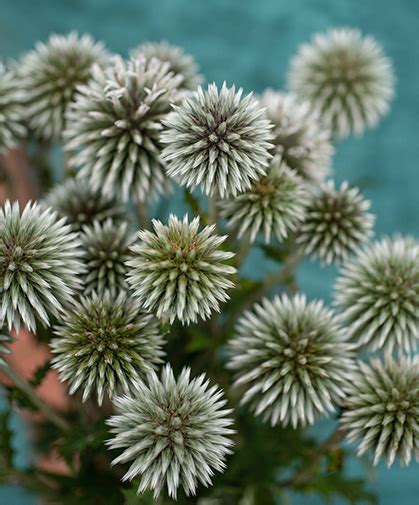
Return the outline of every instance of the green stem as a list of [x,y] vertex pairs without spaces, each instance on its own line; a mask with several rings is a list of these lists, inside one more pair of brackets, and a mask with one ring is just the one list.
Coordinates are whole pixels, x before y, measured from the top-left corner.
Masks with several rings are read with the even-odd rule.
[[236,257],[236,267],[239,271],[240,268],[244,263],[250,250],[252,244],[250,240],[250,234],[246,234],[241,241],[239,247]]
[[137,202],[136,205],[136,210],[138,223],[141,229],[149,229],[150,224],[148,214],[148,206],[146,202]]
[[218,220],[218,206],[217,197],[213,196],[212,195],[209,199],[209,203],[208,222],[210,224],[217,224]]

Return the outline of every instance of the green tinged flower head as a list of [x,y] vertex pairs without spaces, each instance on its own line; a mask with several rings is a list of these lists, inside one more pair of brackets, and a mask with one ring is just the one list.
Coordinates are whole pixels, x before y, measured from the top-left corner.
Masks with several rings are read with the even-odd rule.
[[294,427],[313,424],[316,419],[334,410],[334,405],[341,402],[344,397],[343,385],[347,382],[347,375],[353,366],[351,346],[344,339],[337,319],[331,311],[325,308],[320,301],[307,302],[304,295],[297,295],[292,298],[285,295],[270,300],[265,299],[259,304],[255,305],[254,310],[245,312],[236,325],[236,335],[230,342],[232,357],[228,366],[236,372],[235,387],[241,387],[244,391],[241,404],[249,404],[256,415],[263,415],[265,421],[269,420],[273,426],[280,423],[285,426],[290,424]]
[[72,232],[71,226],[66,224],[65,219],[60,219],[53,210],[41,208],[38,204],[28,203],[20,216],[19,204],[7,201],[0,211],[0,325],[7,322],[9,329],[13,327],[18,330],[22,322],[30,331],[36,330],[36,320],[40,320],[45,325],[49,326],[49,315],[58,316],[65,306],[73,301],[73,296],[81,284],[79,276],[83,269],[80,259],[81,253],[79,247],[80,243],[76,233]]
[[130,247],[136,237],[129,231],[127,222],[115,223],[110,219],[101,224],[96,221],[90,226],[84,226],[80,235],[82,246],[84,253],[83,259],[86,267],[86,272],[83,279],[84,283],[84,293],[87,294],[94,291],[101,295],[105,290],[109,290],[113,294],[120,290],[127,289],[125,277],[127,272],[126,261],[131,258]]
[[268,118],[274,125],[272,142],[273,146],[272,153],[279,158],[282,163],[294,170],[302,177],[311,182],[317,183],[322,181],[329,172],[333,148],[330,141],[330,132],[321,122],[318,112],[312,110],[309,103],[298,99],[294,95],[277,92],[269,89],[261,96],[261,105],[266,108],[266,114]]
[[167,173],[182,185],[193,188],[199,186],[205,194],[218,195],[223,198],[235,195],[250,188],[253,181],[265,173],[270,156],[268,150],[272,146],[268,142],[271,138],[271,125],[264,115],[264,110],[250,94],[242,99],[242,88],[236,92],[235,87],[228,88],[224,82],[220,91],[215,84],[209,85],[207,91],[200,88],[188,97],[165,118],[164,123],[166,127],[161,136],[161,140],[165,147],[162,153],[162,158],[167,164]]
[[394,79],[392,65],[389,59],[385,56],[381,47],[371,36],[363,37],[359,30],[343,28],[333,29],[324,34],[315,35],[310,44],[303,44],[291,64],[289,79],[290,89],[300,98],[310,102],[314,110],[319,112],[324,123],[338,136],[343,137],[353,133],[362,133],[366,127],[373,127],[388,110],[390,101],[393,95]]
[[115,223],[126,219],[126,212],[122,205],[114,198],[103,195],[101,191],[93,189],[87,180],[70,178],[63,183],[55,186],[45,198],[45,204],[55,210],[61,217],[65,217],[72,226],[74,230],[80,231],[83,225],[91,225],[96,221],[102,224],[111,217]]
[[51,35],[47,43],[37,43],[35,49],[24,56],[21,61],[19,68],[19,73],[26,100],[28,125],[39,138],[49,141],[59,141],[65,126],[65,114],[74,97],[78,85],[84,84],[91,78],[91,70],[94,63],[105,65],[109,57],[101,43],[97,43],[88,35],[79,36],[73,32],[68,35]]
[[144,57],[148,60],[156,58],[161,61],[169,64],[169,70],[175,74],[182,76],[182,81],[178,88],[191,91],[195,90],[201,83],[203,79],[199,72],[199,67],[192,56],[184,52],[182,48],[163,42],[147,42],[139,46],[130,53],[133,58]]
[[208,487],[215,471],[223,471],[225,467],[225,456],[231,453],[230,448],[233,444],[229,436],[234,433],[230,428],[232,420],[227,416],[231,413],[231,409],[224,409],[226,402],[223,398],[223,393],[216,385],[211,387],[204,374],[191,380],[189,368],[184,368],[176,381],[171,366],[167,364],[162,372],[160,381],[155,372],[148,374],[147,381],[137,380],[132,396],[122,396],[115,399],[114,403],[117,413],[107,421],[114,436],[108,443],[110,448],[124,450],[112,463],[132,463],[122,480],[129,480],[139,476],[138,494],[150,489],[154,490],[156,499],[166,485],[169,496],[176,499],[178,487],[182,487],[187,495],[195,495],[198,482]]
[[100,295],[94,292],[76,302],[73,310],[66,313],[62,320],[62,324],[54,329],[57,336],[50,344],[54,357],[52,362],[54,368],[58,370],[61,381],[68,381],[70,394],[74,394],[80,388],[83,392],[82,398],[84,402],[92,393],[96,393],[98,403],[100,406],[106,393],[111,399],[118,391],[128,392],[138,379],[161,363],[163,341],[157,322],[152,315],[142,312],[126,291],[121,291],[117,296],[106,291]]
[[342,314],[343,321],[350,337],[361,346],[366,346],[374,351],[380,349],[391,352],[395,350],[410,352],[416,349],[419,335],[419,245],[417,241],[408,237],[397,236],[393,238],[387,238],[367,246],[343,266],[335,286],[335,301]]
[[115,57],[111,66],[104,70],[97,66],[92,70],[93,77],[89,84],[79,87],[79,92],[68,113],[68,128],[65,134],[67,151],[75,153],[69,164],[82,168],[80,175],[90,179],[94,189],[100,190],[106,195],[119,194],[125,202],[131,194],[137,201],[145,201],[168,190],[168,183],[164,166],[160,158],[161,146],[159,137],[163,119],[170,110],[170,105],[179,98],[178,87],[182,80],[182,76],[175,76],[169,69],[169,64],[153,58],[150,60],[140,57],[126,61],[119,57]]
[[248,233],[251,242],[254,242],[258,233],[262,232],[266,243],[270,243],[272,234],[280,241],[284,240],[290,232],[294,231],[303,220],[305,216],[305,207],[308,196],[308,192],[302,179],[276,159],[269,166],[266,176],[262,176],[253,184],[251,189],[233,198],[220,202],[222,216],[228,220],[228,227],[238,229],[238,237]]
[[24,98],[24,94],[18,85],[15,73],[7,68],[0,61],[0,153],[7,149],[15,148],[21,140],[26,136],[26,129],[23,123],[24,121],[25,110],[22,104]]
[[341,421],[342,428],[347,431],[347,436],[350,441],[361,440],[358,450],[358,454],[362,455],[368,450],[372,450],[374,454],[374,464],[378,463],[381,458],[385,458],[389,467],[397,457],[401,465],[405,466],[410,463],[412,456],[419,461],[419,363],[417,358],[410,358],[402,357],[396,361],[389,357],[383,364],[378,358],[373,358],[369,364],[359,363],[359,368],[348,376],[345,386],[347,397],[344,403]]
[[305,220],[298,233],[297,241],[301,246],[306,254],[310,254],[315,258],[326,264],[343,262],[352,253],[356,252],[359,247],[371,237],[375,216],[367,212],[370,207],[370,201],[364,200],[357,187],[350,188],[345,181],[337,190],[333,181],[327,181],[318,191],[314,191],[308,202]]
[[220,247],[227,237],[214,234],[215,226],[207,226],[199,231],[199,217],[189,223],[187,214],[181,222],[175,215],[170,215],[167,226],[157,220],[153,220],[154,232],[145,230],[138,232],[141,243],[132,247],[133,258],[127,263],[130,268],[128,281],[140,304],[147,310],[156,313],[159,318],[167,317],[172,323],[177,317],[183,324],[197,321],[199,317],[206,320],[213,310],[219,311],[219,303],[228,300],[226,290],[234,286],[229,277],[237,270],[224,263],[235,255],[230,252],[223,251]]

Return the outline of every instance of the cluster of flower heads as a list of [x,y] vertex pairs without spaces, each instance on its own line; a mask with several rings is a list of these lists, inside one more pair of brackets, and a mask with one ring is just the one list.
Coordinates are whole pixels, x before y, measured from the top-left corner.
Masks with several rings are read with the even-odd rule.
[[21,90],[15,84],[15,74],[12,70],[8,69],[0,61],[0,153],[7,149],[16,147],[21,140],[26,134],[26,128],[24,125],[24,107],[22,106],[24,95]]

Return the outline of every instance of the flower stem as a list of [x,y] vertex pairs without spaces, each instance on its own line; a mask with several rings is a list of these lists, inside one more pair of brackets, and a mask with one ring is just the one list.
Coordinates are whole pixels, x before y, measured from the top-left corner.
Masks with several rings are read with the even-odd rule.
[[141,229],[149,229],[149,224],[150,226],[148,215],[148,208],[147,203],[143,202],[137,202],[136,205],[136,210],[138,223]]
[[217,224],[218,218],[218,212],[217,197],[213,196],[212,195],[209,199],[209,203],[208,222],[210,224]]

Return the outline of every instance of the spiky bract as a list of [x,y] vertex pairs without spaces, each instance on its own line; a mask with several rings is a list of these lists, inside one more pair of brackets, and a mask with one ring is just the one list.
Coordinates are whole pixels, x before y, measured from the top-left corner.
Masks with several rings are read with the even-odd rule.
[[147,42],[139,46],[131,52],[131,56],[135,58],[142,56],[148,60],[156,58],[163,62],[169,63],[169,70],[175,74],[182,76],[182,81],[178,88],[191,91],[195,90],[201,83],[203,79],[199,72],[199,67],[192,56],[184,52],[182,48],[170,44],[164,41],[160,42]]
[[378,463],[381,458],[385,458],[389,467],[397,457],[401,465],[408,465],[412,457],[419,459],[419,363],[417,358],[408,358],[402,357],[397,361],[389,358],[383,363],[377,358],[372,358],[370,364],[360,363],[358,369],[348,376],[345,387],[347,394],[341,419],[342,428],[348,432],[347,436],[350,441],[362,439],[358,449],[360,455],[371,449],[374,454],[374,464]]
[[390,352],[394,350],[410,352],[416,349],[419,335],[419,245],[417,241],[408,237],[397,236],[393,238],[387,237],[380,241],[368,245],[344,265],[336,282],[335,293],[336,304],[342,313],[344,323],[350,337],[361,346],[366,346],[373,350],[382,349]]
[[26,129],[24,125],[24,117],[25,111],[22,105],[24,94],[19,86],[14,72],[5,68],[2,62],[0,62],[0,153],[7,149],[16,147],[26,134]]
[[337,190],[333,181],[326,181],[318,191],[314,191],[308,203],[305,220],[298,233],[297,241],[302,247],[306,254],[310,254],[324,263],[340,263],[356,250],[371,237],[375,216],[368,212],[371,202],[364,200],[357,187],[350,188],[345,181]]
[[13,327],[18,330],[22,322],[29,330],[36,330],[36,319],[49,326],[50,315],[58,316],[62,309],[73,300],[74,293],[80,286],[79,274],[83,269],[80,259],[81,253],[79,248],[80,242],[76,233],[72,232],[71,226],[66,224],[65,219],[60,219],[53,210],[41,208],[38,204],[28,203],[20,216],[19,204],[7,201],[0,211],[0,325],[6,321],[9,329]]
[[303,295],[297,295],[292,298],[285,295],[270,300],[265,299],[259,304],[255,305],[254,310],[245,312],[236,325],[236,335],[230,342],[232,357],[228,366],[236,371],[235,386],[244,388],[243,404],[249,403],[256,415],[263,414],[265,421],[270,420],[272,425],[282,424],[294,426],[312,424],[319,416],[323,416],[334,410],[334,405],[341,402],[344,397],[343,386],[347,379],[348,372],[353,366],[351,346],[344,339],[337,319],[332,312],[324,307],[321,301],[313,301],[308,303]]
[[167,364],[161,375],[161,381],[153,371],[148,376],[147,381],[136,381],[133,396],[120,396],[114,402],[118,414],[107,420],[115,437],[108,442],[109,447],[124,450],[112,463],[132,463],[122,480],[129,480],[139,476],[138,494],[152,488],[156,499],[166,485],[169,496],[176,499],[178,487],[182,487],[187,495],[195,494],[198,483],[208,486],[215,471],[223,471],[225,467],[224,459],[231,451],[232,442],[229,437],[233,432],[230,428],[232,421],[228,416],[232,411],[224,408],[226,402],[223,398],[223,392],[215,385],[211,387],[204,374],[191,380],[189,369],[185,367],[176,381],[171,366]]
[[19,64],[19,73],[22,87],[25,93],[26,111],[29,128],[40,138],[49,141],[60,141],[65,125],[65,115],[70,103],[73,101],[77,86],[85,83],[91,78],[91,70],[94,63],[105,65],[109,58],[102,44],[96,42],[87,34],[80,36],[73,32],[67,35],[51,35],[46,43],[37,43],[35,49],[24,56]]
[[85,295],[95,290],[100,295],[107,289],[113,294],[120,290],[127,289],[126,277],[127,269],[126,263],[131,256],[130,251],[130,247],[136,237],[130,232],[127,222],[114,223],[110,218],[102,224],[96,221],[90,226],[84,226],[80,236],[84,253],[83,258],[86,268],[86,272],[83,278]]
[[178,99],[179,95],[177,87],[183,79],[169,71],[169,64],[155,59],[136,58],[126,62],[117,56],[110,67],[104,70],[96,65],[93,70],[93,78],[88,85],[79,87],[79,92],[68,114],[68,129],[65,134],[67,142],[65,148],[71,152],[76,152],[70,161],[72,165],[82,168],[80,175],[88,177],[95,189],[99,189],[106,195],[119,194],[125,202],[131,194],[137,201],[145,201],[168,190],[168,182],[163,164],[160,158],[161,145],[159,139],[163,119],[170,110],[170,104]]
[[106,393],[111,398],[119,391],[128,392],[135,381],[155,367],[161,362],[163,340],[157,322],[153,316],[142,312],[127,292],[121,291],[117,296],[106,291],[100,295],[94,292],[89,296],[81,297],[71,312],[66,313],[60,325],[55,328],[56,338],[51,341],[51,348],[54,355],[53,367],[58,370],[62,381],[68,381],[70,386],[69,393],[73,394],[80,388],[83,392],[82,398],[84,402],[92,393],[96,394],[100,406]]
[[183,324],[197,321],[199,317],[206,320],[213,310],[219,311],[219,303],[228,300],[226,290],[234,286],[229,276],[235,273],[236,269],[223,262],[233,257],[234,253],[223,251],[220,247],[227,237],[214,234],[215,226],[206,226],[199,232],[199,217],[189,223],[187,214],[182,221],[171,214],[167,226],[157,220],[153,220],[154,232],[145,230],[138,232],[141,243],[132,247],[133,257],[127,264],[130,268],[128,281],[140,303],[145,309],[156,313],[159,318],[167,317],[172,323],[177,317]]
[[322,181],[329,172],[333,148],[331,144],[329,130],[322,124],[318,113],[312,110],[308,102],[299,100],[294,95],[268,90],[261,97],[261,105],[266,107],[266,114],[268,118],[274,125],[272,142],[274,146],[271,152],[290,168],[295,170],[300,176],[311,182],[317,183]]
[[273,234],[280,242],[302,222],[305,216],[305,207],[308,196],[308,192],[302,179],[295,173],[275,160],[270,165],[267,171],[267,175],[262,177],[254,183],[251,189],[233,198],[221,202],[221,213],[223,217],[227,218],[229,227],[238,229],[238,237],[248,233],[250,241],[254,242],[258,233],[263,232],[265,242],[269,243]]
[[181,184],[193,188],[199,186],[205,194],[218,195],[222,197],[233,196],[251,187],[251,183],[265,173],[269,158],[268,149],[272,146],[268,142],[271,138],[271,126],[258,102],[250,94],[242,99],[242,88],[236,92],[235,87],[228,88],[224,82],[220,91],[215,84],[209,85],[207,91],[199,87],[197,92],[186,98],[164,121],[166,128],[160,137],[165,146],[161,157],[167,162],[167,173]]
[[54,187],[45,198],[45,204],[57,211],[60,216],[66,218],[67,222],[71,224],[74,230],[80,231],[84,225],[91,225],[96,221],[103,224],[110,217],[115,223],[121,221],[127,218],[125,210],[119,201],[115,198],[103,195],[100,190],[94,190],[87,180],[76,178],[69,178],[64,182]]
[[366,127],[373,127],[388,110],[393,93],[394,79],[391,61],[384,55],[382,48],[371,36],[363,37],[357,29],[333,29],[324,34],[315,35],[310,44],[303,44],[292,62],[289,80],[291,90],[300,98],[306,100],[312,104],[313,109],[319,111],[323,122],[338,136],[344,137],[352,133],[362,133]]

